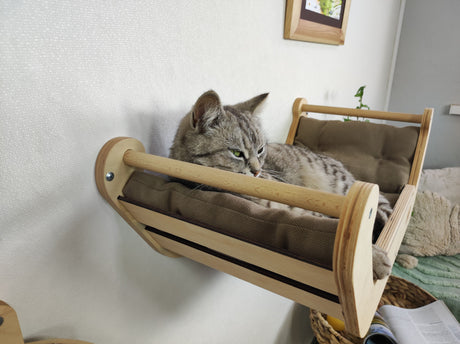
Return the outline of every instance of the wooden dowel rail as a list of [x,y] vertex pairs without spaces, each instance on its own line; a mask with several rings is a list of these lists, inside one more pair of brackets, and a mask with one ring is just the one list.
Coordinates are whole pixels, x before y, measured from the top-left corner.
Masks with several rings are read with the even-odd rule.
[[339,218],[346,196],[306,188],[299,186],[244,175],[172,159],[149,154],[132,150],[127,150],[124,154],[123,159],[125,164],[132,167],[143,169],[198,183],[203,184],[237,193],[244,194],[318,212]]
[[370,110],[356,109],[335,107],[314,105],[306,104],[305,103],[301,105],[301,112],[307,112],[339,115],[346,116],[363,117],[367,118],[387,120],[403,122],[416,123],[421,123],[423,116],[418,114],[411,114],[405,113],[389,112]]

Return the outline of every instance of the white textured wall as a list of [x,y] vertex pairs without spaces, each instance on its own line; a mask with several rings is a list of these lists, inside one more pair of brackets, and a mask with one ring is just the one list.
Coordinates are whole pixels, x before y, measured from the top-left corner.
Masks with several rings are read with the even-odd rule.
[[282,40],[285,1],[197,1],[34,1],[0,0],[0,204],[0,297],[17,309],[25,338],[66,337],[110,344],[121,343],[299,343],[303,333],[296,324],[309,321],[291,301],[185,259],[171,259],[155,253],[130,229],[98,195],[93,177],[94,161],[101,146],[111,137],[123,135],[137,137],[151,152],[166,154],[177,122],[202,92],[214,88],[227,103],[237,102],[266,91],[272,92],[265,106],[264,124],[271,139],[281,140],[286,134],[290,118],[290,109],[295,96],[306,96],[313,103],[355,106],[354,92],[362,84],[368,85],[365,101],[374,109],[382,109],[385,103],[400,1],[352,0],[345,47]]

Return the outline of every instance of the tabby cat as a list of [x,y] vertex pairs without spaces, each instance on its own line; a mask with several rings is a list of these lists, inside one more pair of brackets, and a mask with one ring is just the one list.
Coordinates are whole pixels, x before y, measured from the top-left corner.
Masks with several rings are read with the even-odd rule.
[[[283,144],[267,143],[258,116],[253,112],[269,94],[262,94],[247,101],[231,106],[223,106],[217,94],[213,91],[208,91],[199,97],[192,109],[182,120],[179,126],[170,150],[170,158],[244,174],[256,177],[270,179],[340,194],[346,194],[355,180],[351,173],[338,161],[325,155],[314,153],[308,148]],[[388,258],[382,250],[373,244],[373,270],[375,279],[381,279],[388,275],[392,269]],[[374,234],[374,241],[383,226],[387,221],[392,209],[387,199],[380,195]],[[280,204],[256,198],[249,198],[253,201],[268,207],[280,207]],[[297,211],[308,212],[297,207]]]

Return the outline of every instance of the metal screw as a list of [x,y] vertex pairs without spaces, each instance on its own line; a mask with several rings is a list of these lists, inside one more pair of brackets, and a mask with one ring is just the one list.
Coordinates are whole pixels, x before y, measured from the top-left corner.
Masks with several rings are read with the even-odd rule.
[[112,172],[108,172],[105,177],[107,181],[112,181],[114,178],[114,173]]

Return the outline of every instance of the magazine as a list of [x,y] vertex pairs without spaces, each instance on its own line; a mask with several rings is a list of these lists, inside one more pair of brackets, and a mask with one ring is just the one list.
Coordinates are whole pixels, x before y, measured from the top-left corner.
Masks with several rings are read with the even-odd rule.
[[460,344],[460,326],[458,322],[442,300],[437,301],[422,307],[414,309],[406,309],[390,305],[385,305],[379,308],[373,320],[369,331],[364,340],[364,344]]

